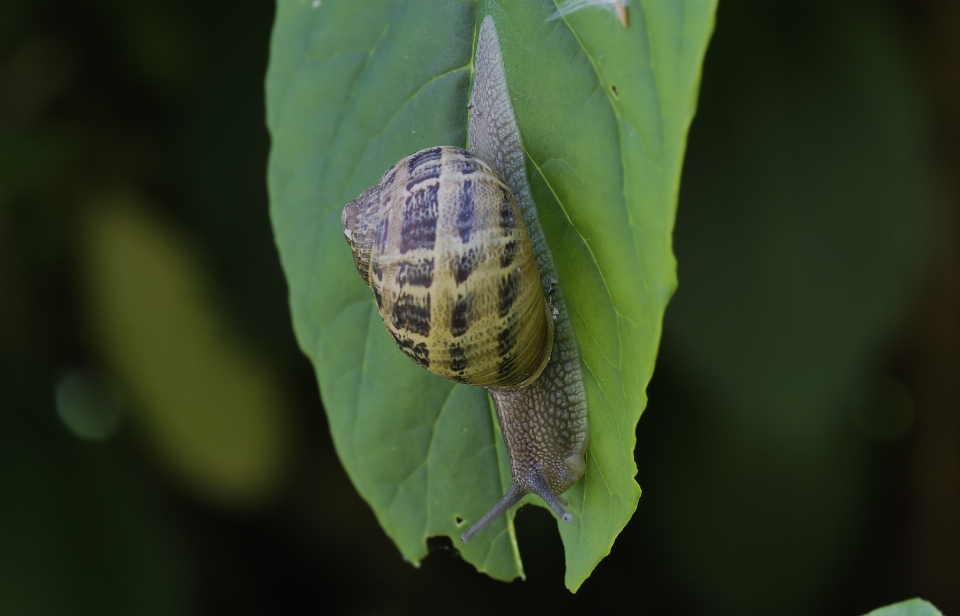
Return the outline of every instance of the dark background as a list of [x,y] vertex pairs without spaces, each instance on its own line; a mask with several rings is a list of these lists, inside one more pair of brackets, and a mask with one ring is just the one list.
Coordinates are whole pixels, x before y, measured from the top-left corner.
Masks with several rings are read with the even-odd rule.
[[685,165],[675,237],[681,287],[667,311],[664,338],[636,453],[643,496],[632,522],[575,597],[562,588],[563,549],[547,513],[526,507],[516,517],[528,580],[505,584],[489,580],[458,559],[448,540],[431,540],[432,552],[418,570],[404,563],[346,477],[333,450],[311,367],[295,345],[268,215],[263,85],[274,6],[267,2],[3,0],[0,4],[0,614],[348,614],[570,612],[609,607],[649,614],[862,614],[880,605],[921,595],[948,614],[960,612],[960,5],[946,0],[855,3],[721,1]]

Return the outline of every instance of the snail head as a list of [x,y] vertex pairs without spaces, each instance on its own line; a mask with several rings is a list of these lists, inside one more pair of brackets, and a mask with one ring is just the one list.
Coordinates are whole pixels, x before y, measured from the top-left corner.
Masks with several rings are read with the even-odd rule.
[[376,233],[380,199],[380,185],[376,185],[360,194],[357,198],[346,205],[343,210],[341,219],[343,224],[345,238],[352,250],[354,262],[363,280],[369,285],[371,251]]

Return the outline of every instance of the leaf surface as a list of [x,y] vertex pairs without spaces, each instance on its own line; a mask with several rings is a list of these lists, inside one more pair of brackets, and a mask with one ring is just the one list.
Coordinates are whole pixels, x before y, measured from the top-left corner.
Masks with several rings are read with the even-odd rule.
[[290,2],[279,3],[267,82],[268,122],[273,139],[269,173],[272,221],[290,289],[295,331],[302,348],[314,362],[335,445],[351,479],[406,558],[415,563],[427,555],[426,537],[450,535],[465,559],[495,578],[507,580],[524,575],[510,514],[462,546],[457,539],[466,520],[475,520],[499,499],[509,482],[509,463],[485,392],[436,378],[405,358],[384,330],[369,290],[358,277],[342,234],[340,210],[400,158],[430,145],[466,146],[468,96],[476,31],[484,15],[493,14],[499,32],[509,87],[527,154],[527,171],[544,230],[562,278],[582,356],[592,426],[585,478],[567,493],[574,522],[559,525],[566,552],[568,589],[576,590],[606,553],[635,510],[640,493],[633,456],[636,424],[646,403],[645,388],[652,374],[665,306],[676,285],[671,238],[686,133],[694,113],[701,62],[713,24],[715,1],[634,2],[628,29],[601,8],[590,8],[552,20],[556,4],[544,1],[458,2]]
[[941,612],[928,602],[918,598],[913,599],[886,606],[872,611],[864,616],[941,616]]

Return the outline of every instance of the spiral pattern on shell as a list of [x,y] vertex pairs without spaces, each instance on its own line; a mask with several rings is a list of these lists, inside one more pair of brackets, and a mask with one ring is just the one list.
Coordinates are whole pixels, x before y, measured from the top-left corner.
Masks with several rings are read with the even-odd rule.
[[440,376],[462,383],[506,390],[520,389],[534,380],[544,369],[553,347],[553,321],[543,293],[530,239],[514,195],[487,163],[459,147],[444,146],[425,149],[406,157],[386,171],[378,184],[344,207],[342,222],[358,271],[373,291],[381,318],[400,349],[417,363]]

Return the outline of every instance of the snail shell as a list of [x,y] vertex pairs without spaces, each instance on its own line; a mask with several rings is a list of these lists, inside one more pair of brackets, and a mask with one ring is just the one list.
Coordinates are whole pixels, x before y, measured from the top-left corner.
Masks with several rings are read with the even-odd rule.
[[443,377],[459,382],[488,387],[511,463],[512,483],[501,500],[460,537],[464,543],[530,493],[539,495],[564,523],[572,520],[560,495],[584,475],[588,436],[587,406],[579,350],[566,305],[563,287],[541,227],[526,177],[524,152],[510,98],[496,29],[491,16],[485,17],[478,36],[469,128],[470,152],[448,146],[429,148],[408,156],[389,169],[377,184],[345,206],[341,219],[359,274],[373,290],[381,318],[401,350],[420,365]]
[[553,340],[553,320],[542,289],[530,239],[515,197],[486,162],[457,147],[441,146],[422,150],[402,159],[385,173],[378,185],[366,191],[343,209],[342,222],[358,271],[373,291],[379,312],[391,336],[407,356],[439,376],[462,383],[506,390],[522,388],[539,376],[549,358]]

